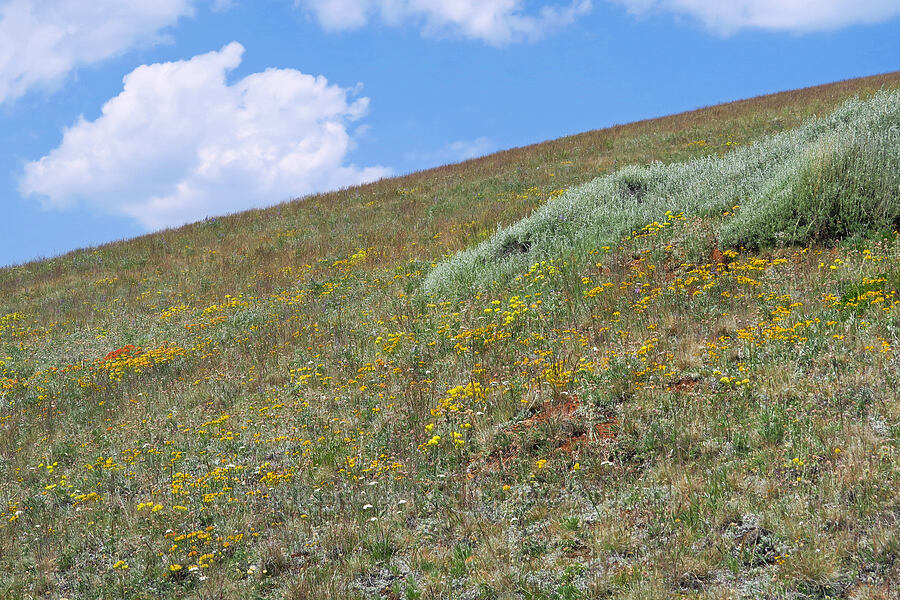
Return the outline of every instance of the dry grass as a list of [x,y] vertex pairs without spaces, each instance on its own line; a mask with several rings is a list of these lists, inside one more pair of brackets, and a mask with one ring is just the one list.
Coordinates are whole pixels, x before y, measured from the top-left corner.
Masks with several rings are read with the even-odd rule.
[[711,260],[706,244],[719,216],[676,222],[669,229],[576,259],[535,265],[506,288],[450,302],[423,295],[420,283],[438,259],[492,235],[497,224],[515,222],[557,192],[619,165],[719,153],[832,109],[848,96],[900,84],[900,73],[769,96],[576,136],[258,211],[244,213],[0,271],[0,598],[596,598],[892,598],[900,594],[897,523],[900,302],[888,276],[900,261],[900,238],[871,236],[828,247],[791,248]]

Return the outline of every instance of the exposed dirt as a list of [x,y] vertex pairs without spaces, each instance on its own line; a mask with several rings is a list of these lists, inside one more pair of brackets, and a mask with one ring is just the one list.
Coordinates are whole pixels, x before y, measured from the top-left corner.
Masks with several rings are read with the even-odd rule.
[[580,403],[577,397],[570,396],[559,402],[545,401],[534,415],[520,422],[513,427],[513,431],[530,428],[538,424],[545,423],[555,420],[571,420]]
[[699,381],[698,379],[690,376],[684,376],[667,384],[666,388],[670,391],[675,391],[682,392],[689,391],[695,388]]
[[545,401],[532,416],[512,426],[507,432],[514,438],[513,443],[501,449],[496,450],[486,457],[482,465],[476,466],[477,460],[470,465],[469,477],[473,478],[477,474],[489,472],[499,472],[504,469],[507,462],[517,459],[522,453],[525,434],[538,426],[551,423],[557,426],[559,434],[548,440],[548,444],[557,452],[572,456],[586,443],[615,439],[618,431],[618,421],[614,418],[607,422],[594,424],[592,431],[588,429],[587,424],[575,414],[580,404],[578,397],[571,396],[558,401]]

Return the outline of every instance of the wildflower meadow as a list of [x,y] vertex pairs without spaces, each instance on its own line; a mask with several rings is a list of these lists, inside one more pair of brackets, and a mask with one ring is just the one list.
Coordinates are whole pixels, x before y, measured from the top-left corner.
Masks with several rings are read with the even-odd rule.
[[900,584],[900,73],[779,94],[557,140],[496,155],[0,270],[0,598],[290,598],[495,599],[658,598],[897,598]]

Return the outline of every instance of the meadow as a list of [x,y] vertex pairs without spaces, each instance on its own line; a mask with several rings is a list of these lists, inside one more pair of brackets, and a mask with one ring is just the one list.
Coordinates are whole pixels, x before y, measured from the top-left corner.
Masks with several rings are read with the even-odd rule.
[[886,599],[900,596],[900,168],[900,72],[768,96],[574,136],[452,165],[0,270],[0,598],[423,598],[823,598]]

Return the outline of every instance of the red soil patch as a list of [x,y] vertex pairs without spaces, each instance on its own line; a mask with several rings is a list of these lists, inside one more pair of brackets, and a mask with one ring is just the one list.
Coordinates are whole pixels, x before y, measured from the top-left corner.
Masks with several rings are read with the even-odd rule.
[[666,387],[670,391],[690,391],[697,385],[698,381],[696,378],[685,376],[668,383]]
[[516,459],[521,451],[521,434],[541,424],[552,422],[560,424],[563,431],[568,430],[573,432],[548,440],[556,451],[572,456],[583,445],[591,441],[613,440],[617,436],[618,422],[615,418],[605,423],[595,424],[593,432],[587,431],[584,424],[580,424],[574,415],[579,406],[579,399],[573,396],[557,402],[545,401],[534,415],[518,423],[511,428],[510,433],[517,434],[517,442],[501,450],[497,450],[486,457],[483,465],[479,467],[472,467],[467,476],[471,479],[478,473],[502,471],[507,461]]
[[604,440],[611,439],[615,439],[617,435],[618,423],[617,419],[614,418],[605,423],[599,423],[595,425],[595,432],[598,438]]
[[472,465],[475,461],[469,466],[469,471],[467,474],[467,479],[474,479],[475,475],[479,473],[494,472],[499,472],[504,470],[506,462],[517,457],[518,453],[518,448],[510,447],[499,451],[495,451],[488,456],[484,464],[480,467],[473,467]]
[[512,430],[516,431],[525,428],[525,429],[533,427],[538,424],[545,423],[554,420],[566,421],[571,420],[580,403],[577,397],[569,397],[561,402],[544,401],[537,413],[514,426]]
[[626,268],[632,270],[641,270],[641,266],[644,260],[641,256],[637,258],[634,258],[627,262],[625,265]]
[[715,269],[717,271],[726,266],[732,261],[731,257],[727,256],[718,248],[713,248],[710,254],[709,262]]

